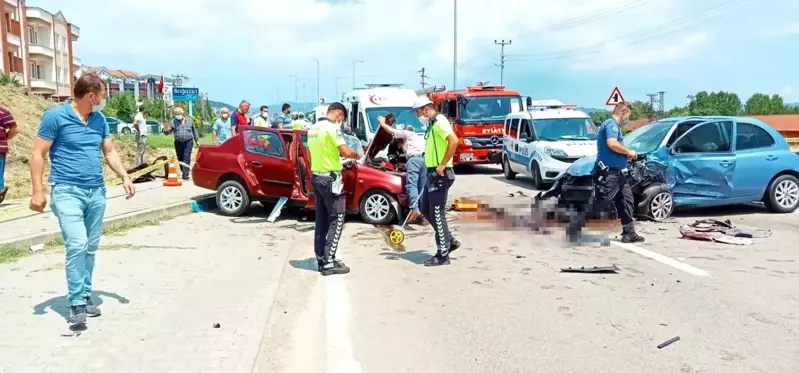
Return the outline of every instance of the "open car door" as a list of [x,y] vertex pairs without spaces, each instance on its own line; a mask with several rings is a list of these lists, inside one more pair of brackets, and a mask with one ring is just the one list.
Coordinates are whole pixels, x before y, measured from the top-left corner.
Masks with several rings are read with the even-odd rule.
[[290,150],[281,137],[279,133],[269,129],[257,129],[249,128],[242,131],[244,146],[245,169],[250,175],[258,180],[258,184],[264,197],[291,197],[295,181],[296,165],[290,158],[288,153]]
[[668,164],[667,180],[677,203],[683,205],[691,205],[697,203],[704,205],[721,204],[733,194],[733,174],[736,168],[736,156],[732,149],[733,127],[733,122],[728,120],[712,120],[697,124],[676,139],[669,149],[670,157]]

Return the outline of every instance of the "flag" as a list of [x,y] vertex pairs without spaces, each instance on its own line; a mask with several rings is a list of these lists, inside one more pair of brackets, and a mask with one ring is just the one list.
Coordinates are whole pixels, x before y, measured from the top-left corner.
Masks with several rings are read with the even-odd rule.
[[163,94],[164,86],[164,79],[163,75],[161,75],[159,83],[157,89],[159,94]]

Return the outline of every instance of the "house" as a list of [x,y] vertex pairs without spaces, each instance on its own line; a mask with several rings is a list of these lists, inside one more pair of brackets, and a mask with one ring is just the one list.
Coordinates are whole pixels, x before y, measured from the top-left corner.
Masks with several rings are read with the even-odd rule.
[[64,14],[60,12],[52,13],[42,8],[26,6],[25,0],[3,0],[2,5],[3,12],[0,21],[0,73],[15,77],[20,83],[28,88],[31,93],[64,102],[71,95],[75,72],[81,64],[81,60],[73,55],[73,43],[79,39],[81,29],[68,21]]
[[[161,77],[154,75],[142,75],[135,71],[116,69],[112,69],[102,66],[82,66],[78,74],[87,73],[94,73],[107,82],[107,89],[109,96],[113,96],[122,92],[126,92],[132,94],[138,103],[139,102],[161,96],[158,92],[158,87]],[[166,100],[171,102],[171,88],[174,83],[172,78],[164,77],[164,91]]]

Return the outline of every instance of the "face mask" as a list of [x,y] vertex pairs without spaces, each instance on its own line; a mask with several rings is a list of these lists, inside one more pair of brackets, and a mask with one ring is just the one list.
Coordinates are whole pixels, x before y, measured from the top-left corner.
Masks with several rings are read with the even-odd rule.
[[624,120],[621,125],[623,126],[627,126],[629,124],[629,120]]
[[263,112],[262,111],[261,116],[265,118],[268,117],[268,112]]
[[224,114],[221,116],[223,119],[227,119],[229,116],[228,114]]
[[93,105],[92,110],[92,112],[99,112],[103,110],[105,106],[106,102],[106,99],[102,99],[97,105]]
[[175,115],[175,117],[177,120],[181,120],[183,119],[183,115]]
[[427,117],[421,116],[422,117],[418,117],[419,122],[425,127],[427,127],[429,124],[429,120]]

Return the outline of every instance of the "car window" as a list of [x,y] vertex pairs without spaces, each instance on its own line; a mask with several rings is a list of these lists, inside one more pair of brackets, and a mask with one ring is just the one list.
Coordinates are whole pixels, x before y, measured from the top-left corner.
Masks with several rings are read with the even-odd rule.
[[691,153],[703,153],[726,152],[730,151],[731,147],[729,134],[731,133],[732,126],[732,122],[711,122],[696,126],[689,131],[674,144],[674,148],[675,152],[680,154]]
[[672,144],[685,133],[696,125],[700,123],[704,122],[704,120],[696,120],[694,121],[688,121],[679,123],[669,138],[666,144],[667,147],[671,147]]
[[760,127],[750,123],[738,122],[736,125],[737,130],[736,141],[736,150],[744,150],[770,147],[774,145],[775,141],[770,134]]
[[516,138],[518,134],[520,120],[517,118],[512,118],[510,122],[510,128],[507,134],[513,138]]
[[276,133],[267,131],[254,131],[245,131],[245,149],[249,152],[264,155],[282,158],[286,158],[286,152],[282,143],[279,137]]
[[531,128],[530,121],[527,119],[522,119],[520,123],[520,138],[531,138]]

